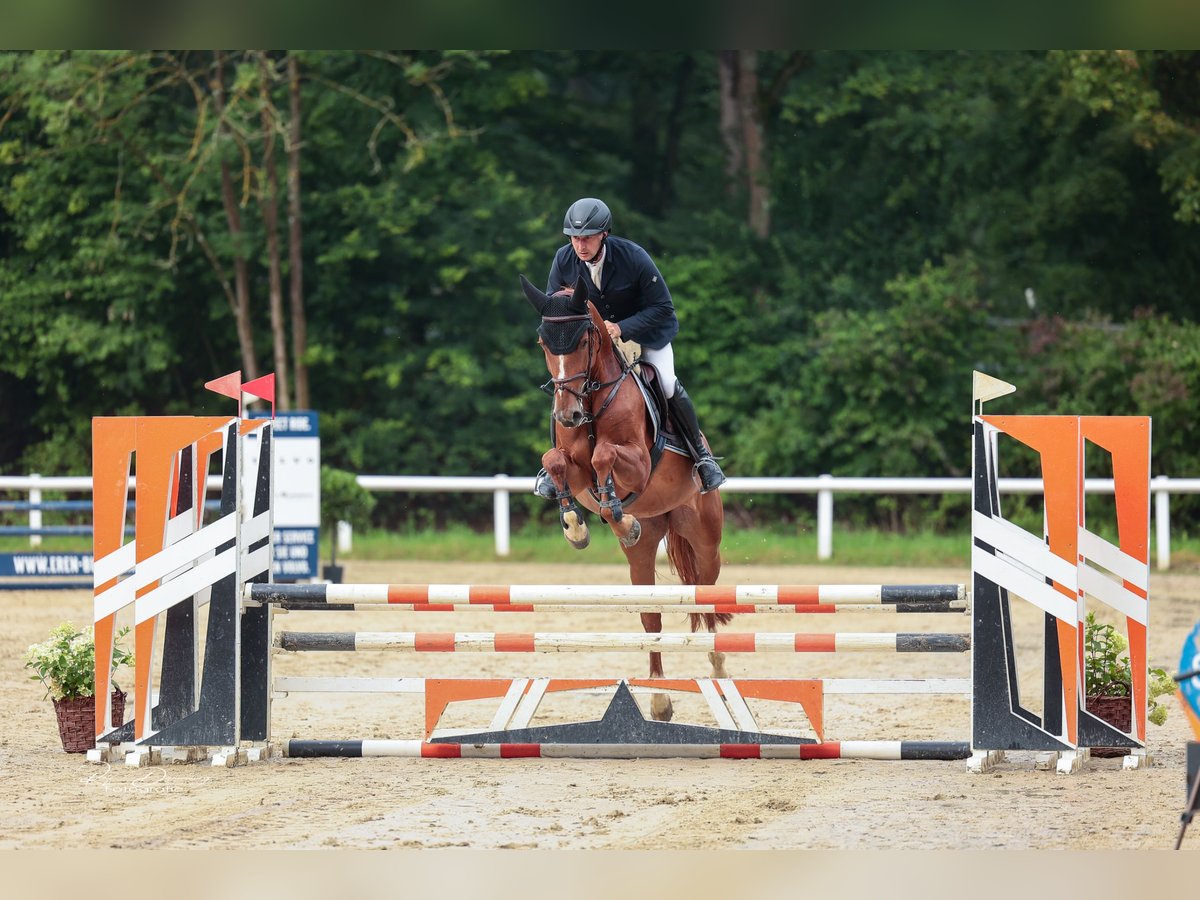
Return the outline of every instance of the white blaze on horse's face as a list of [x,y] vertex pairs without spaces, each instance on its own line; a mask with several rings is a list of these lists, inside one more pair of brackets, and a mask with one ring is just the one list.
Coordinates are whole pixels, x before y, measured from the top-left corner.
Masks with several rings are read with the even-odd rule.
[[[581,364],[576,362],[576,368],[572,369],[571,357],[577,356],[577,353],[556,356],[557,366],[557,378],[560,382],[556,387],[553,404],[553,416],[556,422],[566,428],[575,428],[586,422],[586,411],[581,398],[574,392],[566,389],[561,382],[576,372]],[[576,381],[570,384],[577,391],[581,391],[584,386],[582,382]]]
[[589,336],[584,336],[574,351],[564,354],[555,354],[542,342],[542,346],[546,356],[548,370],[556,383],[553,398],[552,416],[558,424],[565,428],[574,428],[582,425],[589,419],[582,395],[586,392],[588,367],[590,360],[588,349]]

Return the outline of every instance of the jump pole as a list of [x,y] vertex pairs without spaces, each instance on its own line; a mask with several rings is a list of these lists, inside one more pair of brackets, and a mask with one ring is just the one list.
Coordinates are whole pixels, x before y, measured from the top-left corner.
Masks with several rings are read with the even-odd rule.
[[622,605],[600,604],[472,604],[468,607],[452,604],[422,603],[344,603],[297,601],[288,600],[272,605],[287,611],[374,612],[383,611],[453,613],[467,609],[483,612],[510,613],[604,611],[622,613],[657,612],[683,614],[721,614],[744,615],[864,613],[905,614],[965,614],[968,610],[965,602],[876,605],[872,604],[810,604],[762,605],[740,604],[668,605],[649,603]]
[[931,633],[566,633],[559,632],[529,633],[462,632],[454,633],[418,632],[281,632],[275,636],[275,647],[294,652],[333,651],[494,652],[691,651],[730,653],[767,652],[802,653],[880,651],[903,653],[932,652],[966,652],[970,647],[970,636],[963,634]]
[[648,605],[661,606],[726,605],[759,606],[786,605],[856,605],[915,606],[965,603],[966,586],[954,584],[932,585],[666,585],[644,586],[612,585],[491,585],[445,584],[301,585],[255,584],[246,586],[246,599],[266,603],[295,602],[373,604],[431,604],[455,606],[524,604],[529,605]]
[[284,744],[285,756],[306,758],[329,757],[392,757],[458,759],[578,758],[599,759],[679,758],[768,759],[816,760],[821,759],[923,760],[962,760],[971,757],[969,742],[941,741],[851,741],[799,744],[528,744],[510,743],[488,744],[433,743],[416,740],[305,740],[291,739]]

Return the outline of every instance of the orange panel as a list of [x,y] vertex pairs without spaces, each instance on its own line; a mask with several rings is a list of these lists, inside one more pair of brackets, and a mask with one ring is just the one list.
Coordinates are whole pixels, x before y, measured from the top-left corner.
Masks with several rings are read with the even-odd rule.
[[[127,501],[129,492],[128,482],[136,435],[136,419],[132,417],[95,417],[93,423],[93,557],[97,561],[120,549],[123,543]],[[95,651],[94,676],[97,698],[109,696],[114,617],[110,615],[94,623]],[[95,721],[97,736],[107,730],[105,719],[105,703],[98,700]],[[100,596],[119,582],[115,577],[95,588],[95,595]]]
[[982,420],[1039,452],[1041,460],[1050,551],[1074,566],[1078,563],[1078,532],[1081,484],[1079,475],[1080,465],[1079,418],[1074,416],[981,416]]
[[1150,417],[1087,417],[1080,418],[1082,436],[1112,453],[1119,542],[1120,550],[1148,565],[1148,546],[1150,478]]
[[447,706],[451,702],[500,697],[506,694],[513,679],[485,679],[466,681],[451,679],[426,678],[425,683],[425,739],[429,738],[436,727]]
[[175,455],[185,447],[216,431],[224,429],[232,420],[227,417],[138,417],[137,422],[137,477],[136,520],[137,562],[144,561],[162,550],[166,517],[170,504],[169,492]]
[[98,560],[122,547],[131,459],[136,440],[136,417],[98,417],[93,420],[93,557]]
[[823,682],[817,678],[813,680],[761,680],[749,681],[735,680],[735,684],[744,698],[765,699],[788,702],[796,702],[801,704],[819,739],[824,740],[823,729]]
[[1133,724],[1135,735],[1139,741],[1145,742],[1145,729],[1148,668],[1147,649],[1147,627],[1133,619],[1127,617],[1129,652],[1133,682],[1133,697],[1140,698],[1134,709],[1140,713],[1136,716]]
[[[566,691],[603,687],[614,686],[618,683],[620,679],[565,679],[555,678],[548,681],[547,692]],[[635,680],[629,680],[630,685],[634,684]]]
[[115,615],[109,615],[94,623],[95,675],[95,734],[98,736],[108,730],[106,720],[106,710],[107,704],[104,699],[110,695],[109,676],[111,667],[114,624]]
[[1079,701],[1078,694],[1078,681],[1079,673],[1076,654],[1078,630],[1074,622],[1068,622],[1056,618],[1057,632],[1061,665],[1067,733],[1068,740],[1074,745],[1078,739],[1077,725]]
[[135,689],[134,693],[135,717],[134,725],[135,739],[140,740],[145,737],[146,725],[149,718],[150,685],[151,665],[155,632],[156,616],[135,625]]

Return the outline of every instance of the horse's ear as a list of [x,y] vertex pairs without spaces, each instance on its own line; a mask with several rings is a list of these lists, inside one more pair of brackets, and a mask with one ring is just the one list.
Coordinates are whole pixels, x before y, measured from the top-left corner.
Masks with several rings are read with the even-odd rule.
[[540,315],[544,315],[544,311],[549,299],[547,295],[530,283],[525,276],[521,273],[520,281],[523,292],[531,304]]
[[586,311],[586,305],[589,300],[589,290],[588,279],[582,276],[579,276],[572,295],[572,299],[581,311]]
[[605,327],[604,324],[604,320],[595,304],[589,301],[587,305],[587,309],[594,323],[603,331]]

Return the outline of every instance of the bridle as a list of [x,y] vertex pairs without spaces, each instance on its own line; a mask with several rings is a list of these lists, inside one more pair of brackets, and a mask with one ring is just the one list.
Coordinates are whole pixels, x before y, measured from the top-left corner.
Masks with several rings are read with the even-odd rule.
[[[623,382],[631,371],[622,354],[616,353],[621,370],[620,376],[610,381],[603,382],[591,377],[594,360],[595,343],[592,339],[593,333],[599,334],[600,330],[591,319],[589,314],[562,316],[542,316],[542,323],[559,324],[587,321],[588,325],[580,337],[587,338],[587,361],[585,369],[579,373],[561,378],[553,378],[541,385],[541,389],[552,396],[561,391],[571,394],[579,400],[584,410],[583,422],[589,424],[598,420],[615,398]],[[592,394],[607,388],[612,388],[598,409],[594,413],[589,411],[588,404]],[[578,389],[572,386],[575,381],[583,382]],[[579,347],[577,342],[570,352]]]

